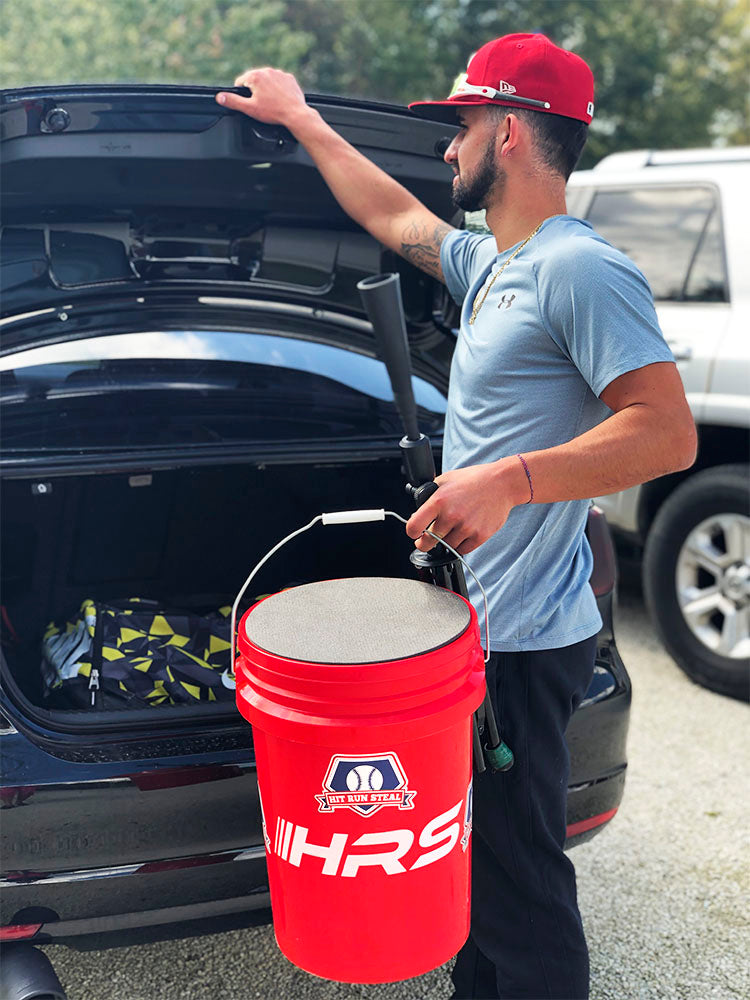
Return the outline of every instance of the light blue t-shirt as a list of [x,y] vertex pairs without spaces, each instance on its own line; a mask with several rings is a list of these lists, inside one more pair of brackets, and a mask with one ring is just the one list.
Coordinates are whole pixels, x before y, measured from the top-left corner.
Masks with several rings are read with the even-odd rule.
[[[482,296],[491,276],[519,245],[498,254],[494,238],[456,230],[443,239],[440,260],[450,294],[463,305],[459,334],[451,366],[443,452],[443,471],[495,461],[501,457],[559,446],[595,426],[613,412],[597,397],[615,377],[648,364],[674,360],[659,327],[649,286],[636,266],[580,219],[564,215],[549,218],[494,283],[472,326],[468,322],[476,296]],[[513,651],[563,647],[596,634],[602,623],[589,582],[593,558],[584,533],[589,500],[516,506],[498,532],[466,557],[488,594],[491,649]],[[469,573],[466,581],[483,630],[484,615],[482,597]]]

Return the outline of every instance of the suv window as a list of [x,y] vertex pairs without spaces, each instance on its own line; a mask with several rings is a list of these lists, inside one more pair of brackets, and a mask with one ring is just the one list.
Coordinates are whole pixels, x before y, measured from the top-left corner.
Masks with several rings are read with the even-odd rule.
[[[84,449],[128,450],[133,448],[240,443],[273,443],[399,437],[402,431],[383,362],[337,346],[275,335],[206,331],[169,331],[110,335],[32,349],[0,359],[3,447],[6,457],[34,448],[69,452]],[[416,376],[413,382],[421,422],[428,434],[442,429],[445,398],[436,388]]]
[[703,186],[677,187],[644,187],[597,191],[587,214],[588,221],[607,241],[627,254],[643,272],[657,301],[727,301],[727,286],[722,245],[720,214],[717,193],[711,188]]

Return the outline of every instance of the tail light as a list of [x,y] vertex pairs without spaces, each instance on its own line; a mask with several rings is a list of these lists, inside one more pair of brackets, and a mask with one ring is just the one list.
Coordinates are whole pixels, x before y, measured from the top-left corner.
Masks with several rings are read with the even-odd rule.
[[599,826],[603,825],[612,819],[617,811],[617,807],[606,812],[572,824],[567,826],[566,835],[569,838],[585,832]]
[[41,922],[36,924],[14,925],[8,925],[0,927],[0,941],[12,941],[27,940],[33,938],[42,926]]

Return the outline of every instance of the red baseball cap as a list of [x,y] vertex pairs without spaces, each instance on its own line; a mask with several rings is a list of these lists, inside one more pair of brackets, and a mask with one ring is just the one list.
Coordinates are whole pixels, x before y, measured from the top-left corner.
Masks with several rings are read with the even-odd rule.
[[525,34],[517,33],[503,36],[485,44],[470,58],[465,80],[459,84],[447,100],[414,102],[408,107],[421,117],[453,123],[461,107],[496,103],[513,107],[531,109],[572,118],[590,124],[594,110],[594,83],[592,71],[581,57],[554,44],[543,33]]

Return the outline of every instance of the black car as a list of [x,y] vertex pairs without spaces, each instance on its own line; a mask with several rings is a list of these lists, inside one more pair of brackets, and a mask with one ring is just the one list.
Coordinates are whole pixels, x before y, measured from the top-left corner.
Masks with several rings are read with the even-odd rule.
[[[340,211],[309,158],[288,132],[219,108],[212,88],[164,86],[61,86],[2,91],[2,306],[0,366],[2,397],[2,649],[0,707],[2,851],[0,936],[7,970],[43,957],[21,941],[83,946],[132,929],[172,937],[243,924],[269,905],[251,732],[230,700],[115,708],[97,702],[67,709],[52,704],[44,688],[40,648],[49,621],[64,622],[86,600],[138,598],[197,613],[231,603],[248,572],[273,543],[324,510],[383,507],[409,515],[414,505],[404,490],[397,443],[402,433],[391,389],[355,287],[360,278],[392,270],[400,273],[420,425],[439,452],[456,318],[444,288],[382,248]],[[612,632],[615,561],[604,519],[592,510],[588,531],[595,555],[594,586],[604,618],[593,685],[570,725],[569,843],[582,842],[612,818],[623,796],[630,687]],[[316,96],[310,100],[332,125],[442,217],[455,221],[442,154],[452,130],[387,105]],[[411,542],[393,521],[385,526],[351,525],[322,537],[310,530],[265,567],[253,583],[255,596],[301,582],[347,576],[411,576]],[[43,983],[23,997],[55,993]]]

